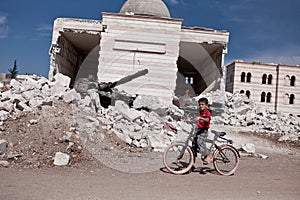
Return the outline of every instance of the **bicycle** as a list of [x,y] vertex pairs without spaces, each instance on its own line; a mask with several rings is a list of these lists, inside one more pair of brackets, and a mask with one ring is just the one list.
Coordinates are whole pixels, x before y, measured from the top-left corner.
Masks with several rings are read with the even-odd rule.
[[[200,150],[195,139],[196,134],[195,131],[195,127],[190,133],[186,141],[184,142],[176,142],[169,145],[165,150],[163,156],[163,161],[164,165],[169,172],[175,174],[184,174],[190,172],[196,160],[197,154]],[[223,137],[227,134],[224,132],[220,132],[212,130],[211,132],[215,135],[212,141],[206,141],[212,143],[210,150],[210,155],[212,152],[212,162],[215,170],[221,175],[226,176],[233,175],[236,171],[239,165],[240,155],[236,148],[232,146],[233,141]],[[224,143],[219,146],[218,142]],[[188,145],[192,141],[192,146]]]

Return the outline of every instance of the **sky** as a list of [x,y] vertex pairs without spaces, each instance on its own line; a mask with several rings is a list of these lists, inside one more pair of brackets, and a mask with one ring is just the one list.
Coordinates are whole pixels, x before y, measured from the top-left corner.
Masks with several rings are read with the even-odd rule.
[[[300,0],[253,0],[164,0],[170,12],[172,18],[179,18],[184,20],[182,25],[190,27],[201,27],[212,28],[218,30],[227,30],[230,34],[228,48],[228,52],[225,56],[225,63],[226,65],[235,60],[243,60],[248,62],[257,61],[264,63],[275,63],[293,65],[300,65]],[[53,23],[55,19],[61,17],[70,18],[93,19],[102,20],[101,12],[107,12],[118,13],[126,0],[11,0],[0,0],[0,73],[8,73],[8,69],[13,67],[14,61],[16,59],[19,74],[34,74],[48,77],[49,65],[49,49],[51,45],[52,31]]]

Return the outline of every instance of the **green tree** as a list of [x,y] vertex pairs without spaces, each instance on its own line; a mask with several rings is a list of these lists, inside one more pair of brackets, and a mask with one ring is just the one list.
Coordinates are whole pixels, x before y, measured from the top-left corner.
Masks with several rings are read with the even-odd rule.
[[16,76],[18,72],[17,66],[17,62],[16,59],[15,59],[13,68],[9,68],[8,71],[10,72],[11,78],[16,78]]

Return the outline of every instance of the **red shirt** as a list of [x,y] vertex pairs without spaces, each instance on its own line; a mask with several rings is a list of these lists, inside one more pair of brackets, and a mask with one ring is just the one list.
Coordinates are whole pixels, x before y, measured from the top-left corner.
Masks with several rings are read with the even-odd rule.
[[210,121],[206,122],[202,120],[199,120],[197,124],[197,128],[207,129],[211,128],[210,127],[211,114],[210,111],[207,109],[203,110],[202,112],[200,112],[199,116],[202,118],[209,118],[209,120]]

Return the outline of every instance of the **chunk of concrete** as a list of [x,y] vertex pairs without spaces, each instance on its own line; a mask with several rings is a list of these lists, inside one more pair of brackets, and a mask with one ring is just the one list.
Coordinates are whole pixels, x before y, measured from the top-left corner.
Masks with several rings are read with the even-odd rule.
[[9,112],[2,110],[0,110],[0,121],[5,121],[9,116]]
[[143,114],[138,111],[134,109],[130,109],[128,105],[125,102],[118,100],[115,103],[115,109],[123,115],[123,117],[130,121],[134,121],[140,118],[141,118],[142,115]]
[[75,89],[72,89],[68,91],[63,95],[63,100],[67,103],[69,103],[80,100],[81,98],[80,94],[75,91]]
[[68,88],[69,88],[70,82],[71,82],[71,78],[67,76],[60,73],[57,73],[54,77],[55,82],[53,83],[56,84],[61,84],[63,87]]
[[0,140],[0,155],[4,154],[6,151],[7,145],[8,147],[8,142],[5,140]]
[[59,166],[63,166],[68,165],[70,157],[70,156],[64,153],[60,152],[56,152],[54,159],[54,165]]
[[21,89],[20,84],[17,80],[13,79],[10,81],[10,83],[11,87],[16,90],[19,91]]

